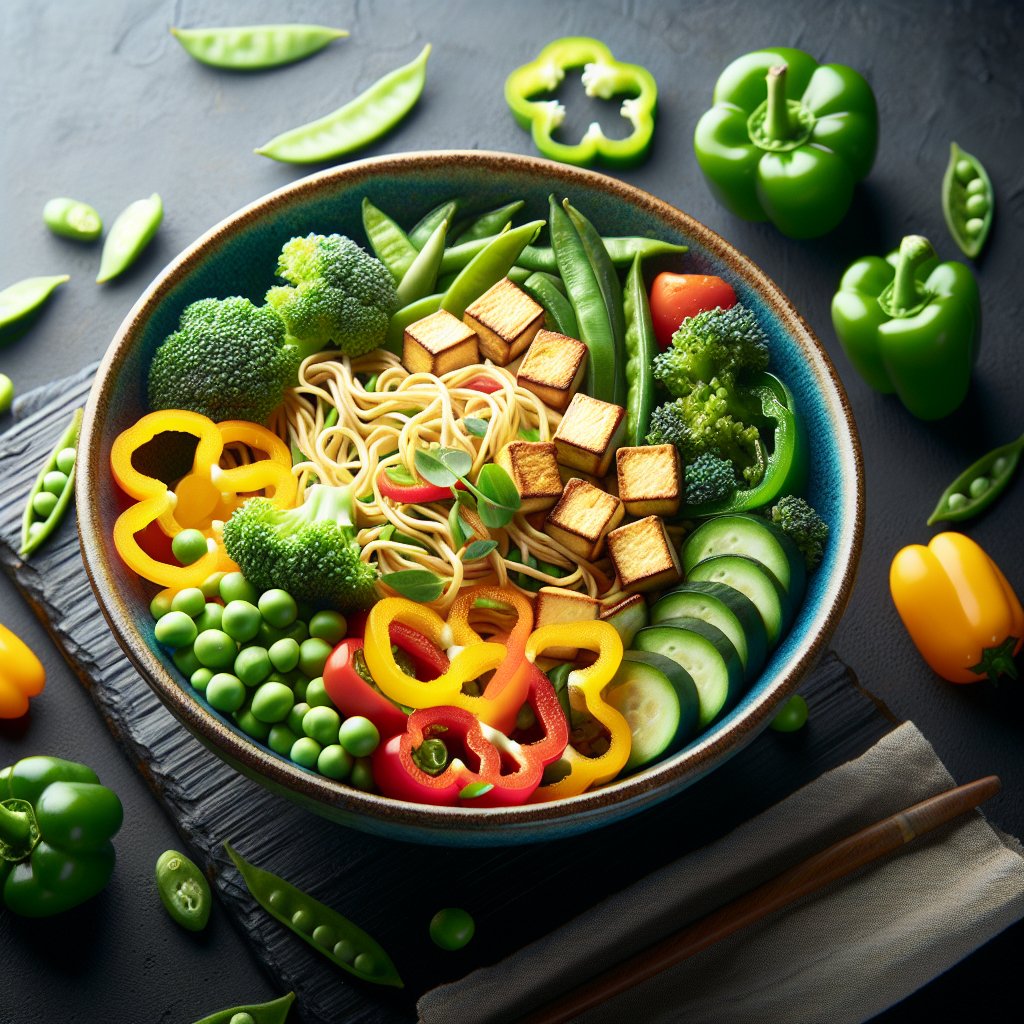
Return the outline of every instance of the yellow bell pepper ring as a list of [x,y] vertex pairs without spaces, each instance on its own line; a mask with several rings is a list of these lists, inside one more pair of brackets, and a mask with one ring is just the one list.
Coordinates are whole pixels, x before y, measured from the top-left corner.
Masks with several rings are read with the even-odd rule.
[[896,608],[916,647],[933,671],[949,682],[960,684],[995,679],[1002,673],[1017,678],[1013,657],[1020,651],[1024,637],[1024,610],[1018,597],[998,567],[977,543],[960,533],[948,532],[936,535],[927,546],[911,545],[897,552],[890,569],[890,589]]
[[579,710],[585,710],[608,730],[610,737],[609,748],[597,757],[586,757],[571,746],[566,747],[561,759],[569,765],[569,773],[558,782],[538,788],[531,798],[531,802],[549,801],[579,795],[591,787],[610,781],[621,771],[629,757],[632,741],[631,730],[625,718],[603,698],[603,692],[619,668],[623,655],[623,644],[616,629],[607,622],[596,621],[583,623],[554,624],[541,627],[530,636],[526,648],[526,658],[532,662],[551,647],[571,645],[597,654],[597,660],[588,667],[571,671],[567,681],[570,704]]
[[39,659],[21,639],[6,627],[0,624],[0,719],[18,719],[28,712],[30,699],[41,693],[45,685],[45,670]]

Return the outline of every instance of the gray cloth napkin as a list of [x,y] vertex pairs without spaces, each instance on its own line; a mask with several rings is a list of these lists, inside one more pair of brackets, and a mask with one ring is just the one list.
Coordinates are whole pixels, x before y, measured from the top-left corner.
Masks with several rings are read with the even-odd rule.
[[[1024,915],[1024,852],[1016,840],[1000,835],[976,811],[895,854],[746,929],[578,1018],[587,1024],[694,1022],[762,1024],[766,1021],[856,1023],[881,1012],[945,970]],[[903,723],[858,759],[832,770],[720,840],[656,872],[499,963],[427,992],[417,1003],[421,1024],[501,1024],[556,996],[860,828],[955,784],[929,743],[912,723]]]

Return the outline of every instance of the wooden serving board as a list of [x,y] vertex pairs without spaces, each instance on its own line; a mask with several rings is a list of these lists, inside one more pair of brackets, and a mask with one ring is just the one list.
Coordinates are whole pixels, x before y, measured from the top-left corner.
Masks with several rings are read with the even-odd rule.
[[[415,999],[426,989],[497,960],[654,869],[714,839],[839,763],[860,755],[896,723],[882,704],[858,686],[852,672],[832,654],[825,657],[801,689],[810,707],[810,725],[795,735],[766,732],[711,776],[654,809],[619,824],[573,839],[505,849],[465,850],[416,846],[369,836],[322,820],[235,773],[178,724],[128,662],[103,620],[82,567],[73,515],[27,565],[16,556],[24,497],[74,409],[85,403],[94,369],[26,394],[16,405],[13,424],[0,438],[0,561],[64,653],[111,730],[214,881],[220,900],[281,990],[295,989],[303,1021],[385,1024],[413,1019]],[[349,977],[265,914],[246,892],[220,844],[227,839],[251,861],[287,878],[363,926],[389,950],[407,985],[403,991],[377,989]],[[468,908],[477,921],[476,939],[457,956],[434,949],[425,936],[426,923],[437,908],[454,905]]]

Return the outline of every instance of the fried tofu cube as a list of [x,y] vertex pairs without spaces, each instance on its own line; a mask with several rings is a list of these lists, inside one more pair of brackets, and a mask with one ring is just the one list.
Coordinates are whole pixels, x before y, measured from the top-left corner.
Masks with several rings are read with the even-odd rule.
[[551,442],[533,442],[514,440],[505,445],[496,456],[495,462],[508,473],[520,495],[520,510],[524,513],[543,511],[551,508],[562,494],[563,488],[555,453],[555,445]]
[[[535,628],[552,624],[565,624],[594,621],[598,618],[601,608],[600,602],[596,599],[584,594],[557,587],[542,587],[537,594],[535,609]],[[547,648],[543,656],[561,660],[572,660],[578,655],[578,648],[556,646]]]
[[402,363],[410,373],[426,372],[437,376],[479,362],[479,348],[477,334],[470,327],[445,310],[441,310],[411,324],[405,330]]
[[629,514],[640,517],[653,515],[674,516],[680,507],[682,487],[682,471],[677,448],[671,444],[651,446],[619,448],[616,454],[616,464],[619,496]]
[[662,519],[657,516],[649,516],[619,527],[608,534],[607,541],[609,552],[623,590],[632,593],[637,593],[665,587],[678,581],[682,575],[676,552],[667,534]]
[[507,278],[503,278],[465,309],[463,321],[478,334],[480,353],[497,365],[506,366],[526,350],[537,334],[544,321],[544,310],[539,304]]
[[607,536],[623,519],[625,511],[620,500],[588,482],[574,477],[567,483],[559,501],[549,514],[546,524],[546,532],[575,554],[589,562],[597,558],[602,550]]
[[579,392],[574,396],[553,436],[559,463],[598,477],[603,476],[608,472],[625,430],[625,411],[623,407],[596,399]]
[[549,407],[559,412],[564,413],[582,380],[588,354],[587,346],[582,342],[561,334],[542,329],[537,333],[522,362],[517,373],[517,383],[534,394]]

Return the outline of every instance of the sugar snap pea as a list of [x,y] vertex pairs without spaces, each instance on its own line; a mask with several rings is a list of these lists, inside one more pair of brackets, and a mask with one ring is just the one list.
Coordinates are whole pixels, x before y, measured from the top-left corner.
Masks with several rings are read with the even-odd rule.
[[167,850],[158,858],[155,868],[155,875],[159,896],[170,917],[178,924],[190,931],[201,931],[207,924],[212,907],[212,895],[206,878],[196,864],[183,854],[174,850]]
[[642,446],[649,430],[654,397],[653,361],[658,352],[642,269],[642,257],[637,254],[627,277],[623,298],[626,323],[625,338],[626,418],[626,446]]
[[382,136],[397,124],[413,107],[421,95],[425,83],[427,62],[432,48],[428,43],[413,61],[387,74],[354,99],[337,110],[317,120],[282,133],[257,149],[256,153],[279,161],[291,163],[315,163],[329,160],[362,147]]
[[9,332],[13,332],[37,311],[59,285],[69,280],[69,275],[57,275],[26,278],[0,291],[0,340],[7,340],[3,337]]
[[445,246],[448,224],[447,220],[442,220],[425,243],[399,282],[397,292],[399,304],[403,307],[433,292],[437,283],[438,271]]
[[429,211],[421,219],[408,233],[409,240],[419,249],[423,247],[427,240],[442,221],[452,223],[459,207],[459,200],[451,200],[440,204]]
[[[602,240],[613,264],[620,269],[630,266],[635,255],[640,254],[644,258],[685,253],[689,248],[685,245],[679,245],[658,239],[641,236],[602,236]],[[530,269],[552,272],[557,270],[556,259],[552,248],[543,246],[528,246],[521,255],[519,264]]]
[[460,271],[485,248],[499,236],[498,234],[477,239],[447,247],[442,257],[439,274],[445,276]]
[[1015,441],[996,448],[984,455],[965,470],[945,489],[927,522],[929,526],[938,521],[960,522],[970,519],[991,505],[1007,487],[1015,472],[1024,451],[1024,434]]
[[201,63],[228,70],[260,70],[292,63],[316,53],[337,39],[346,37],[350,34],[344,30],[306,24],[268,24],[262,25],[199,28],[189,29],[171,28],[171,32],[188,54]]
[[161,223],[163,215],[163,208],[160,196],[154,192],[148,199],[140,199],[128,205],[118,216],[112,225],[104,244],[101,257],[100,269],[95,283],[104,283],[119,275],[133,263],[153,237]]
[[573,338],[578,338],[578,325],[570,302],[560,289],[561,280],[543,272],[533,272],[523,283],[523,289],[545,309],[545,320],[547,329],[554,331]]
[[510,225],[512,218],[525,206],[525,201],[517,200],[480,215],[473,219],[458,235],[455,239],[456,244],[492,235],[502,231],[506,225]]
[[402,354],[405,328],[410,325],[438,311],[441,307],[443,293],[437,293],[420,299],[398,310],[391,318],[384,346],[386,350],[398,355]]
[[990,231],[994,209],[994,192],[991,181],[984,167],[977,158],[963,150],[953,141],[942,187],[942,206],[947,225],[958,246],[968,257],[975,258],[980,252]]
[[295,992],[291,992],[272,1001],[260,1004],[247,1004],[220,1010],[199,1020],[194,1024],[285,1024],[291,1007],[295,999]]
[[412,244],[400,226],[390,217],[374,205],[369,199],[364,197],[362,204],[362,218],[364,230],[373,252],[390,272],[396,283],[400,283],[403,277],[418,255],[417,249]]
[[66,197],[58,197],[48,201],[43,208],[43,219],[46,226],[54,233],[64,237],[82,241],[95,241],[102,233],[102,221],[97,211],[87,203]]
[[358,977],[373,983],[400,988],[404,986],[391,959],[379,944],[355,924],[279,877],[246,861],[226,842],[225,849],[240,873],[251,894],[265,910],[337,965]]
[[10,409],[13,403],[15,392],[14,386],[12,380],[6,374],[0,373],[0,415],[6,414]]
[[29,495],[23,516],[20,554],[24,557],[31,555],[56,529],[73,497],[76,456],[76,448],[83,415],[82,408],[74,412],[70,423],[52,453],[44,464]]

